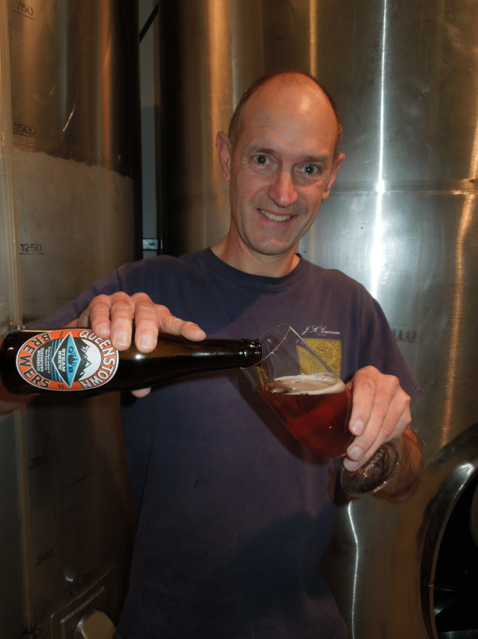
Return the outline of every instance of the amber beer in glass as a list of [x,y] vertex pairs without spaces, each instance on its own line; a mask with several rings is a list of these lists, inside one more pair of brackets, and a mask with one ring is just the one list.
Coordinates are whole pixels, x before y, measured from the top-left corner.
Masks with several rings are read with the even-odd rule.
[[352,405],[351,393],[342,380],[327,371],[308,374],[293,376],[284,376],[265,384],[260,390],[261,394],[279,416],[293,435],[306,446],[318,454],[329,457],[343,457],[353,438],[348,428]]
[[[344,383],[289,325],[280,325],[269,331],[260,338],[262,358],[259,362],[243,371],[294,436],[302,443],[317,454],[329,457],[343,457],[354,438],[349,428],[352,405],[352,394]],[[377,492],[394,476],[400,462],[400,450],[392,441],[379,447],[367,463],[354,472],[342,468],[341,483],[345,491],[354,496]]]

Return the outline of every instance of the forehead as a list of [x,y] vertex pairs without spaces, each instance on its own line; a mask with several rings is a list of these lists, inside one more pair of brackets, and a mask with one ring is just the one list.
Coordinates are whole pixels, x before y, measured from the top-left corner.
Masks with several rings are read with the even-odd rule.
[[243,120],[238,144],[244,152],[247,148],[263,145],[276,145],[284,150],[309,154],[333,155],[337,136],[337,121],[333,110],[327,98],[318,86],[310,81],[306,82],[271,82],[261,87],[250,99],[245,106],[242,116]]

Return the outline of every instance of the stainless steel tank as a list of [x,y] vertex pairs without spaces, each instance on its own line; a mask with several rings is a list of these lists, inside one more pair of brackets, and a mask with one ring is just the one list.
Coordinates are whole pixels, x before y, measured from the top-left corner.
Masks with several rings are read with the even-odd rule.
[[[478,140],[476,92],[478,79],[477,37],[478,5],[472,1],[426,0],[419,2],[319,0],[182,0],[161,4],[162,156],[162,211],[166,253],[198,249],[217,241],[227,231],[229,212],[227,196],[213,148],[216,130],[226,130],[232,110],[244,88],[263,74],[292,68],[315,74],[334,96],[343,114],[345,160],[328,201],[321,208],[316,223],[300,244],[303,255],[321,266],[339,268],[364,284],[383,306],[404,355],[425,393],[414,410],[414,425],[423,446],[427,466],[418,494],[407,504],[397,505],[373,497],[341,502],[333,540],[322,565],[354,639],[450,637],[478,629],[478,620],[470,595],[478,578],[476,534],[476,433],[478,418],[476,317],[478,306],[477,265],[478,219],[476,208]],[[460,563],[451,548],[468,548]]]
[[[0,282],[0,335],[20,325],[32,326],[71,299],[89,284],[135,256],[135,183],[138,177],[138,26],[136,1],[87,3],[76,0],[29,0],[22,2],[1,0],[0,70],[2,101],[0,128],[0,156],[2,187],[0,198],[1,277]],[[0,484],[0,563],[0,637],[42,637],[47,639],[100,636],[90,634],[107,628],[106,616],[116,622],[124,595],[133,524],[124,453],[118,415],[118,397],[75,402],[52,398],[35,402],[11,415],[0,417],[0,449],[2,477]]]

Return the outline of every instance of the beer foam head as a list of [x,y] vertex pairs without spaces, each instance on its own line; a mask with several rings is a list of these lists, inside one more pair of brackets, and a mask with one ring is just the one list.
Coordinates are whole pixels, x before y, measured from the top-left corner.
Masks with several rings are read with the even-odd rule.
[[342,393],[345,389],[345,385],[343,381],[328,372],[323,372],[306,375],[290,376],[286,376],[276,379],[268,385],[269,392],[292,395],[316,395]]

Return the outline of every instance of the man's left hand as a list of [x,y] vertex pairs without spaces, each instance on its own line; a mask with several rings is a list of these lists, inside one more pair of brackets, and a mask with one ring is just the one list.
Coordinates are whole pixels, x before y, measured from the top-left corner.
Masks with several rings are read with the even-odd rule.
[[357,371],[347,386],[353,391],[353,405],[349,428],[356,437],[350,445],[343,465],[349,470],[354,471],[368,461],[380,445],[387,441],[398,439],[411,423],[410,398],[401,387],[398,379],[394,376],[381,374],[375,367],[369,366]]

